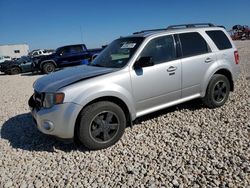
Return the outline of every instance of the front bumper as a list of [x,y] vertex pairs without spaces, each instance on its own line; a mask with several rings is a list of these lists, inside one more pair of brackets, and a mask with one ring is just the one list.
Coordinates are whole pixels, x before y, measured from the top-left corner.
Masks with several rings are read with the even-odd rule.
[[56,105],[51,108],[47,109],[43,108],[39,109],[30,104],[32,104],[33,97],[31,97],[29,103],[31,113],[35,121],[38,130],[45,134],[56,136],[56,137],[64,139],[72,139],[74,136],[74,131],[76,120],[82,108],[82,106],[74,103],[65,103],[58,105]]
[[6,70],[5,66],[0,64],[0,72],[5,72],[5,68]]

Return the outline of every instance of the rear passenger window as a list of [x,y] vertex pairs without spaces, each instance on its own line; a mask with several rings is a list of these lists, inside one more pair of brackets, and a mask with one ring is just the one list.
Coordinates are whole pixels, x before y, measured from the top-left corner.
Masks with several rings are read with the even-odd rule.
[[182,51],[183,57],[187,57],[197,55],[204,54],[209,52],[209,49],[207,44],[205,40],[200,34],[196,32],[191,32],[193,33],[187,33],[179,34],[179,36],[181,43],[182,47]]
[[208,35],[213,41],[219,50],[229,49],[232,48],[232,45],[228,38],[223,31],[219,30],[216,30],[212,31],[206,31],[206,32]]
[[70,52],[73,53],[79,53],[83,52],[82,46],[71,46],[70,48]]
[[146,46],[142,52],[141,55],[141,57],[152,57],[154,64],[158,64],[162,63],[176,59],[176,53],[173,36],[171,35],[167,36],[165,36],[156,38],[151,40]]

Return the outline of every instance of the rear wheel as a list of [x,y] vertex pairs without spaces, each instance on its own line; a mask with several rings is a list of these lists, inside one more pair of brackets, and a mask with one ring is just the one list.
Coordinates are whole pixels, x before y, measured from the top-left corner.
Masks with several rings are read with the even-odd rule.
[[12,69],[11,67],[10,74],[13,75],[21,73],[21,69],[18,67],[13,67]]
[[117,105],[111,102],[104,101],[102,102],[98,102],[90,105],[85,108],[80,115],[80,123],[79,128],[77,132],[79,141],[88,148],[93,150],[106,148],[116,143],[122,136],[124,132],[126,125],[126,118],[124,113],[122,109]]
[[43,73],[48,74],[55,71],[55,65],[53,63],[49,62],[47,63],[45,63],[42,67],[42,69]]
[[208,106],[210,108],[215,108],[224,105],[228,98],[230,90],[230,84],[228,78],[223,75],[217,74],[215,74],[211,79],[208,86],[206,93],[206,95],[203,99],[204,104]]

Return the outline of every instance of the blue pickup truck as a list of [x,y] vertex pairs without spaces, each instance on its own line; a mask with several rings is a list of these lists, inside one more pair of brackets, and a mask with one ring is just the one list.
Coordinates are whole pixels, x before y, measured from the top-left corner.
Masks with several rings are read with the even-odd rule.
[[104,48],[96,49],[87,49],[86,45],[84,44],[79,44],[75,45],[71,45],[60,47],[56,49],[55,53],[43,57],[36,60],[33,64],[33,68],[36,70],[41,71],[46,74],[53,72],[58,68],[62,68],[71,66],[75,66],[83,64],[87,64],[93,60],[102,50]]

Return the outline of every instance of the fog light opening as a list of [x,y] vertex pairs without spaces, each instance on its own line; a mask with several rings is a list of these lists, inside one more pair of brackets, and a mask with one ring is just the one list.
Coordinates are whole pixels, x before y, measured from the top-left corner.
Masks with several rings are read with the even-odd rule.
[[54,128],[54,124],[52,122],[48,121],[44,121],[43,126],[43,128],[47,131],[52,131]]

